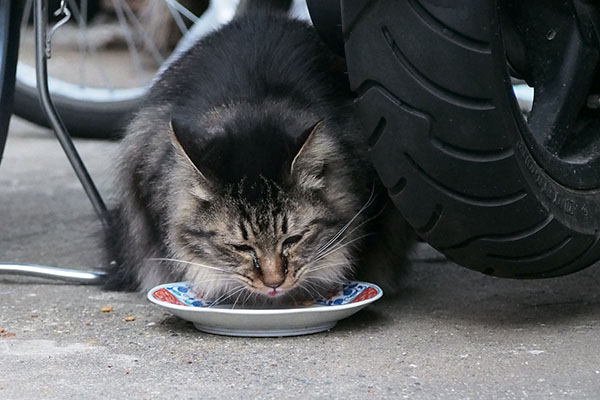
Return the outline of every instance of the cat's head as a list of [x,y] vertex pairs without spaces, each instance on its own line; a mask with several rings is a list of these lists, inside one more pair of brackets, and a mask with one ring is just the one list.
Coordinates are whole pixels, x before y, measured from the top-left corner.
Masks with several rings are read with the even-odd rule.
[[176,207],[176,224],[170,231],[171,250],[176,258],[194,264],[185,264],[185,276],[208,296],[239,302],[248,299],[273,299],[309,297],[328,292],[348,277],[351,270],[351,246],[345,246],[360,234],[360,228],[352,231],[363,216],[358,216],[349,230],[343,228],[360,209],[362,202],[356,193],[355,180],[346,166],[348,154],[341,147],[327,122],[308,118],[302,124],[296,119],[272,118],[266,115],[261,119],[250,123],[244,118],[206,130],[173,119],[171,123],[174,144],[180,159],[179,167],[186,171],[185,186],[180,190]]

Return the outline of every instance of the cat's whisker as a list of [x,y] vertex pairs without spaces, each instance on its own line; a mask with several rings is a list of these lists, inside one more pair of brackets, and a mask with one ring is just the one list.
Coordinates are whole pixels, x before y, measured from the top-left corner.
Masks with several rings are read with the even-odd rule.
[[311,261],[316,262],[317,262],[342,249],[364,238],[375,234],[375,232],[371,232],[371,233],[364,234],[346,242],[341,242],[339,243],[334,247],[325,253],[322,254],[317,258]]
[[331,290],[333,286],[337,285],[341,281],[340,277],[335,274],[335,276],[327,276],[329,277],[311,275],[306,278],[305,282],[310,285],[324,291]]
[[[215,300],[211,302],[211,304],[207,307],[209,308],[214,306],[218,304],[222,297],[223,297],[229,294],[228,290],[227,292],[226,292],[220,296]],[[237,287],[236,288],[237,290]]]
[[252,294],[251,298],[254,298],[249,301],[256,302],[257,297],[258,299],[259,293],[257,292],[252,292]]
[[312,282],[306,282],[306,286],[312,290],[314,294],[313,293],[313,297],[319,297],[320,295],[319,289],[323,289],[313,284],[315,283]]
[[[316,277],[311,277],[311,279],[307,279],[308,283],[312,285],[321,290],[331,290],[332,283],[337,283],[336,280],[332,279],[316,279]],[[323,281],[322,283],[318,281]]]
[[369,198],[368,199],[354,216],[334,235],[328,242],[321,246],[317,250],[317,254],[325,250],[335,242],[337,238],[341,236],[350,226],[362,212],[368,208],[371,204],[373,200],[374,194],[374,185]]
[[192,281],[192,285],[195,285],[209,282],[220,281],[218,282],[227,281],[236,281],[236,280],[231,278],[227,278],[219,277],[220,278],[209,279],[197,281]]
[[320,255],[320,256],[312,261],[316,262],[352,244],[355,242],[364,238],[375,234],[375,232],[371,232],[360,236],[349,241],[344,243],[338,244],[337,246],[325,253]]
[[[382,207],[380,211],[379,211],[374,215],[367,219],[363,221],[347,233],[340,239],[337,242],[338,244],[347,238],[358,229],[377,218],[378,217],[384,212],[386,207],[387,207],[387,204]],[[332,247],[334,246],[330,246],[330,248]]]
[[311,268],[307,269],[305,273],[307,274],[315,272],[321,270],[325,269],[338,267],[340,266],[347,265],[347,263],[345,262],[344,263],[326,264],[320,264]]
[[343,282],[343,280],[333,280],[329,279],[321,284],[312,279],[306,282],[307,286],[311,288],[315,294],[312,296],[315,298],[326,298],[328,294],[332,292],[334,288],[340,286]]
[[345,282],[348,280],[344,277],[342,276],[338,276],[336,273],[336,277],[327,276],[313,275],[310,276],[310,280],[313,281],[334,282]]
[[233,274],[235,275],[237,280],[245,284],[250,285],[252,282],[252,280],[246,276],[242,274],[234,272]]
[[202,296],[204,299],[206,296],[206,289],[209,289],[209,287],[204,287],[204,285],[203,284],[211,282],[236,282],[236,280],[234,279],[220,277],[220,278],[202,280],[200,281],[192,281],[192,288],[193,286],[198,295]]
[[347,280],[346,278],[340,277],[336,279],[332,279],[330,278],[328,279],[316,277],[313,279],[313,283],[317,283],[314,281],[322,281],[326,286],[327,287],[323,289],[328,289],[329,291],[333,291],[333,289],[342,287],[345,282],[346,284]]
[[371,193],[367,201],[351,219],[331,238],[328,242],[317,249],[316,253],[317,255],[325,250],[335,242],[337,238],[338,238],[345,232],[361,213],[365,211],[373,202],[376,196],[374,195],[375,191],[375,185],[373,185]]
[[317,282],[321,282],[325,285],[331,287],[333,285],[342,283],[347,282],[347,278],[343,275],[337,270],[333,270],[334,274],[322,275],[318,275],[310,274],[306,277],[306,281],[317,285]]
[[246,304],[249,300],[253,293],[252,291],[248,291],[248,292],[242,303],[242,304]]
[[201,267],[208,269],[224,272],[229,272],[224,269],[212,266],[210,266],[203,264],[191,262],[183,260],[176,259],[170,258],[149,258],[146,260],[151,261],[164,261],[180,263],[190,265]]
[[300,287],[300,288],[307,292],[310,299],[314,298],[314,293],[313,293],[307,288],[303,285],[301,286]]
[[244,288],[242,287],[234,291],[224,298],[220,300],[220,302],[215,304],[211,304],[211,306],[216,305],[217,305],[224,302],[228,299],[239,293],[243,292]]
[[343,262],[345,263],[338,263],[332,264],[330,263],[318,264],[310,266],[301,270],[299,274],[298,279],[301,279],[306,276],[311,274],[312,273],[323,269],[339,267],[347,264],[347,262]]
[[312,293],[307,286],[307,282],[305,280],[299,287],[307,292],[309,296],[309,298],[314,299],[315,297],[319,297],[319,293],[313,288],[311,286],[310,290],[311,289],[314,291]]
[[317,251],[313,257],[313,261],[322,254],[329,249],[342,242],[358,229],[380,216],[385,210],[387,203],[376,214],[365,220],[360,223],[347,233],[340,238],[334,243],[333,243],[323,250]]
[[242,286],[237,286],[239,287],[235,287],[229,292],[227,292],[222,295],[210,304],[207,308],[210,308],[216,306],[220,304],[224,301],[233,296],[239,292],[244,290],[245,288]]
[[242,289],[238,294],[232,306],[232,309],[234,309],[240,297],[244,292]]
[[298,302],[291,292],[287,294],[289,295],[287,296],[291,297],[292,301],[294,304],[298,304]]

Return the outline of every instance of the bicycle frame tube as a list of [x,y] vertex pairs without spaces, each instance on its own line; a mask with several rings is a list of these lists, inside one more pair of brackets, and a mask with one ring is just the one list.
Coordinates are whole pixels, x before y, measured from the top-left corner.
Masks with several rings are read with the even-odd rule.
[[42,107],[66,155],[70,162],[86,193],[105,229],[109,230],[108,213],[105,204],[79,155],[63,122],[57,112],[52,102],[49,91],[48,82],[47,60],[48,56],[46,49],[47,32],[48,6],[46,0],[34,0],[34,16],[36,43],[36,70],[38,90]]
[[8,131],[9,122],[12,112],[16,68],[18,55],[18,50],[20,27],[20,21],[22,13],[22,1],[18,0],[0,1],[0,164],[1,162],[4,148]]

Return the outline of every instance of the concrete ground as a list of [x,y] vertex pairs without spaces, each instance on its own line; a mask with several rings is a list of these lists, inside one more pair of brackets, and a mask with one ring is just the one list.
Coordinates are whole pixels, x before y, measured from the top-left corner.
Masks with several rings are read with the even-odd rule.
[[[21,277],[0,276],[0,383],[0,399],[77,398],[225,398],[336,398],[355,399],[376,398],[447,399],[596,398],[600,397],[600,269],[598,265],[567,277],[540,281],[514,281],[485,276],[450,263],[423,244],[415,252],[414,266],[400,298],[381,300],[325,333],[289,338],[234,338],[206,334],[150,304],[142,294],[104,292],[97,288],[60,284]],[[101,267],[100,226],[54,137],[47,131],[13,118],[0,174],[0,260],[89,269]],[[111,158],[117,143],[77,140],[77,148],[106,196],[111,189]],[[106,306],[113,306],[113,312],[100,312]]]

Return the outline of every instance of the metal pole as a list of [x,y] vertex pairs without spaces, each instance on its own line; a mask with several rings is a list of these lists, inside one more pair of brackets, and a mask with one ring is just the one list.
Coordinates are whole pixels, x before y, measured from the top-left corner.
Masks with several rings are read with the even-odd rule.
[[108,213],[105,204],[78,153],[65,126],[55,108],[50,97],[48,86],[46,43],[47,35],[47,17],[48,19],[47,1],[43,0],[34,0],[34,15],[36,52],[36,68],[37,86],[41,105],[64,151],[105,229],[109,230]]
[[5,274],[27,276],[34,277],[57,280],[72,283],[94,285],[102,284],[106,276],[106,272],[96,271],[93,272],[36,265],[7,263],[0,263],[0,275]]

